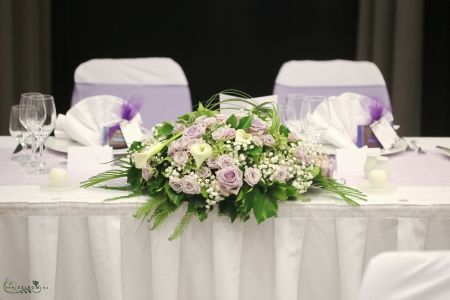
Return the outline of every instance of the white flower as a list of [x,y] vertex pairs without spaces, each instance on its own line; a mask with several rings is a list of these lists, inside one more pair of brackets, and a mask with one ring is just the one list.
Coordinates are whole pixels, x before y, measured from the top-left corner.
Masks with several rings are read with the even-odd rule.
[[198,167],[199,169],[203,162],[207,160],[212,154],[212,148],[209,144],[205,143],[197,143],[190,146],[190,152],[194,159],[196,163],[197,169]]
[[148,160],[153,156],[163,150],[163,149],[165,145],[164,143],[158,143],[151,147],[151,148],[144,152],[138,153],[134,153],[133,156],[135,163],[136,168],[141,169],[146,166]]
[[248,133],[247,133],[242,129],[238,129],[237,131],[236,129],[236,134],[235,141],[238,143],[246,143],[252,140],[252,134]]

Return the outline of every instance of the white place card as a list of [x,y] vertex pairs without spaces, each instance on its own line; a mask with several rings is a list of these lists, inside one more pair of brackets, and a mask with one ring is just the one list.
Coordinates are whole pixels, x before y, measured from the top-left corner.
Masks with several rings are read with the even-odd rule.
[[108,146],[94,146],[92,147],[69,147],[68,151],[67,170],[70,178],[77,180],[85,180],[92,176],[105,171],[109,170],[111,167],[109,163],[113,160],[112,148]]
[[139,123],[133,119],[131,122],[125,121],[120,122],[120,127],[124,138],[126,142],[129,148],[131,144],[136,141],[142,141],[142,140],[144,136],[140,127]]
[[374,134],[380,143],[383,147],[383,148],[388,150],[392,148],[397,142],[399,139],[399,137],[393,128],[390,123],[386,118],[382,117],[380,120],[373,123],[370,126]]
[[367,154],[371,153],[379,155],[381,150],[378,148],[371,148],[363,147],[365,148],[347,149],[336,149],[336,164],[337,168],[336,172],[336,176],[345,178],[347,177],[364,176],[364,165],[366,160]]

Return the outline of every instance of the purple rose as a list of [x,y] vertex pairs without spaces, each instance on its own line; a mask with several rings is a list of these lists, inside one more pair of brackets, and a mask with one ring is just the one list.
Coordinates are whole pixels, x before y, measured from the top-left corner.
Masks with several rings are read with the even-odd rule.
[[188,176],[184,176],[182,180],[182,191],[186,194],[199,194],[200,192],[200,186],[196,180],[192,177]]
[[257,117],[254,117],[252,121],[251,125],[249,129],[249,132],[256,135],[261,135],[267,132],[267,127],[264,122],[264,121]]
[[184,134],[183,132],[183,137],[187,139],[194,139],[202,137],[205,132],[206,128],[207,127],[203,124],[195,124],[185,129]]
[[168,147],[168,154],[170,155],[174,155],[175,153],[180,151],[184,151],[188,149],[189,140],[188,140],[184,138],[180,138],[170,143]]
[[153,175],[153,169],[149,166],[147,166],[142,168],[142,178],[146,181],[147,181],[151,179]]
[[272,135],[268,134],[267,135],[263,135],[262,138],[263,144],[266,146],[273,146],[275,144],[275,140]]
[[174,153],[173,158],[174,161],[177,166],[184,166],[187,162],[189,158],[188,152],[186,151],[179,151]]
[[263,146],[263,140],[258,136],[252,136],[252,141],[255,145],[259,147]]
[[216,114],[215,117],[218,123],[221,124],[225,124],[225,123],[229,116],[224,114]]
[[233,128],[223,127],[216,130],[212,133],[212,138],[215,140],[227,140],[232,139],[234,138],[236,134],[236,130]]
[[209,127],[215,124],[217,121],[215,117],[199,116],[201,117],[196,118],[195,123],[198,124],[202,124],[206,126],[204,127]]
[[186,129],[185,125],[178,123],[177,123],[174,128],[173,131],[173,133],[176,133],[184,131]]
[[294,132],[290,132],[288,135],[288,141],[290,142],[294,142],[298,141],[299,138],[298,137]]
[[208,158],[207,162],[207,166],[212,169],[218,169],[219,167],[217,160],[217,158],[213,158],[212,157]]
[[199,177],[203,179],[208,177],[212,175],[211,171],[208,167],[202,166],[202,167],[198,169],[196,173]]
[[299,146],[294,151],[294,156],[299,160],[307,164],[311,163],[309,158],[303,149]]
[[239,191],[243,184],[243,172],[239,168],[234,166],[230,166],[222,169],[216,172],[217,178],[219,185],[221,194],[225,196],[229,196],[231,194],[237,195]]
[[261,178],[261,174],[259,170],[256,168],[247,168],[244,173],[244,179],[247,184],[251,186],[253,186],[259,182]]
[[335,169],[335,163],[334,159],[328,159],[326,156],[322,161],[320,165],[321,174],[328,177],[332,177],[333,173]]
[[224,168],[232,166],[235,166],[235,163],[232,157],[228,156],[230,155],[222,154],[224,155],[220,155],[217,159],[217,163],[219,168]]
[[183,181],[182,179],[174,178],[170,178],[169,181],[169,186],[177,193],[179,193],[183,191],[182,187],[183,185]]
[[277,166],[275,169],[274,173],[274,177],[276,181],[284,181],[288,178],[289,174],[288,169],[286,166]]

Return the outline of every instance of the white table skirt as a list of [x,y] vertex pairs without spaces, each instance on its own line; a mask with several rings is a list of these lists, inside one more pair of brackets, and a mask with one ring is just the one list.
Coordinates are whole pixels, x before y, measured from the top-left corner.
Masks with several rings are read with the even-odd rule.
[[[0,290],[2,300],[15,299],[105,299],[188,300],[278,299],[336,299],[349,300],[356,299],[363,271],[369,259],[380,252],[392,250],[450,250],[450,188],[400,188],[395,195],[388,197],[374,197],[371,203],[356,208],[338,204],[333,200],[324,196],[309,204],[294,203],[280,205],[279,217],[259,225],[252,220],[244,224],[238,222],[231,224],[227,219],[214,214],[203,223],[194,220],[180,239],[169,243],[167,239],[184,211],[180,211],[155,231],[149,231],[145,225],[131,216],[139,204],[139,199],[120,203],[102,203],[100,196],[109,197],[114,192],[104,191],[78,191],[61,198],[39,191],[37,187],[30,186],[19,191],[13,187],[1,187],[0,192],[5,198],[0,205],[0,275],[21,284],[30,284],[33,279],[49,288],[32,295],[10,295]],[[40,194],[41,201],[37,203],[24,195]],[[427,202],[418,195],[436,195],[433,200]],[[16,201],[8,201],[12,196]]]
[[[355,208],[340,204],[322,193],[309,204],[289,203],[280,205],[279,217],[258,225],[252,220],[244,224],[240,222],[231,224],[228,219],[213,214],[203,223],[193,222],[179,240],[170,243],[167,239],[184,211],[180,211],[155,231],[150,232],[140,221],[133,219],[132,215],[142,199],[114,203],[101,201],[120,192],[92,189],[60,194],[40,191],[38,186],[7,186],[0,186],[0,291],[0,300],[45,299],[152,300],[243,300],[337,299],[348,300],[356,299],[363,271],[370,258],[381,252],[395,250],[450,250],[450,187],[399,187],[395,193],[370,197],[369,202]],[[9,295],[2,286],[7,277],[19,286],[28,285],[35,279],[45,288],[39,293]]]

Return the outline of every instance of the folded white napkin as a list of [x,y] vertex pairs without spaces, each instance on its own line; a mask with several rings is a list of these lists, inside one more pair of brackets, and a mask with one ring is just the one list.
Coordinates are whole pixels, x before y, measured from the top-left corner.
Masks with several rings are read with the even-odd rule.
[[[325,143],[329,143],[339,148],[356,148],[357,134],[357,126],[369,124],[371,122],[370,101],[375,101],[362,95],[354,93],[343,93],[342,95],[329,97],[330,115],[330,127],[322,137]],[[319,105],[313,115],[313,117],[316,122],[322,122],[327,113],[323,106]]]
[[[103,136],[103,127],[110,126],[122,121],[121,113],[122,105],[125,100],[116,96],[108,95],[100,95],[83,99],[67,111],[66,115],[60,114],[57,119],[55,129],[55,137],[62,139],[71,139],[85,146],[94,146],[102,144]],[[140,119],[139,112],[135,117]]]

